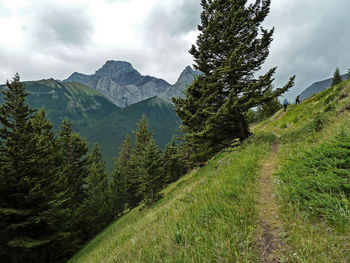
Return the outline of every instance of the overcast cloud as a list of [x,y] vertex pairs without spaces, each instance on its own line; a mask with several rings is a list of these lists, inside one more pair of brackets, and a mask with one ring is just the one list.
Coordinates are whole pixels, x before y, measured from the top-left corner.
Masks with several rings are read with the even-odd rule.
[[[1,0],[0,5],[0,84],[11,78],[17,71],[23,80],[33,80],[52,77],[58,79],[66,78],[75,71],[87,74],[91,74],[103,65],[106,60],[125,60],[131,62],[140,73],[160,77],[173,84],[185,66],[192,64],[192,58],[188,51],[191,45],[195,43],[200,12],[200,0],[50,0]],[[289,93],[288,97],[293,97],[315,81],[329,78],[338,66],[343,74],[350,68],[350,32],[349,21],[350,0],[273,0],[270,14],[264,24],[268,28],[275,26],[275,34],[269,57],[262,70],[266,71],[269,67],[278,66],[275,84],[276,88],[286,83],[290,76],[297,74],[296,85]]]

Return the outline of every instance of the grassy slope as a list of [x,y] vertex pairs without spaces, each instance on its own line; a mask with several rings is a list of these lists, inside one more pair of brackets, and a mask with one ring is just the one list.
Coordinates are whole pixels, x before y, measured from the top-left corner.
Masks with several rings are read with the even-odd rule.
[[[275,175],[281,208],[280,215],[284,225],[284,238],[286,245],[280,253],[285,262],[350,262],[350,206],[349,197],[345,198],[343,194],[338,194],[339,188],[331,181],[336,179],[336,173],[328,178],[323,182],[325,174],[322,170],[331,163],[324,163],[324,158],[315,161],[315,155],[328,144],[332,144],[335,137],[342,130],[350,134],[350,96],[350,81],[335,86],[309,99],[300,105],[292,105],[285,114],[281,111],[269,120],[261,123],[252,129],[256,132],[269,131],[281,135],[281,141],[279,155],[279,168]],[[335,172],[335,167],[326,167],[330,172]],[[341,211],[334,209],[341,206]],[[318,113],[322,113],[321,117],[317,117]],[[350,183],[350,178],[346,178],[347,182]],[[320,128],[315,132],[315,126]],[[310,157],[304,154],[310,152]]]
[[236,152],[223,152],[208,162],[206,167],[193,171],[164,190],[164,197],[154,207],[148,208],[138,207],[122,217],[100,234],[69,262],[216,262],[255,262],[257,257],[253,250],[253,243],[256,221],[256,212],[255,208],[256,196],[256,179],[260,166],[260,161],[269,149],[274,136],[266,136],[253,139]]
[[[303,182],[303,176],[297,176],[286,169],[299,171],[293,165],[299,165],[293,161],[302,160],[304,152],[311,151],[332,140],[341,129],[350,132],[350,96],[350,83],[348,82],[327,90],[311,98],[299,105],[290,105],[287,113],[279,112],[269,120],[252,127],[256,137],[237,151],[221,153],[211,160],[206,167],[192,172],[164,190],[164,197],[152,208],[138,207],[123,216],[102,232],[74,257],[69,262],[259,262],[259,256],[253,248],[254,236],[257,224],[256,201],[256,178],[266,153],[270,148],[273,136],[261,135],[274,133],[281,136],[280,150],[278,156],[279,167],[276,172],[277,194],[280,206],[280,218],[284,227],[282,237],[284,246],[278,252],[282,262],[350,262],[350,222],[344,221],[341,228],[320,214],[312,214],[312,201],[308,210],[292,200],[299,194],[290,191],[293,181]],[[322,116],[322,122],[314,120],[319,112],[325,112]],[[339,196],[324,192],[326,198],[333,197],[340,200]],[[318,188],[311,187],[308,191],[317,193]],[[317,173],[314,177],[317,186]],[[323,207],[319,207],[322,213]]]

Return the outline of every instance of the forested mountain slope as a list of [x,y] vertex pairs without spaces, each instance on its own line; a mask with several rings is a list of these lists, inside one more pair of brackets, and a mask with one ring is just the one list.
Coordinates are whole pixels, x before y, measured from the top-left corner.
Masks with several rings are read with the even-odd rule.
[[[106,161],[108,170],[112,169],[113,163],[119,148],[127,133],[131,134],[136,127],[136,123],[141,119],[142,114],[145,114],[150,124],[150,128],[154,133],[154,138],[159,148],[163,149],[165,146],[177,132],[180,123],[179,119],[174,111],[174,106],[160,98],[155,97],[129,106],[125,108],[121,109],[103,95],[97,90],[77,82],[60,82],[53,79],[24,82],[29,94],[27,101],[30,107],[37,109],[44,108],[48,118],[56,129],[60,126],[61,122],[66,118],[72,123],[74,130],[87,139],[91,149],[96,142],[100,145],[103,156]],[[2,97],[0,92],[0,105],[2,102]],[[6,86],[0,86],[1,89]]]
[[[107,116],[111,113],[119,109],[119,108],[101,94],[98,91],[83,84],[75,82],[70,82],[62,83],[52,79],[45,80],[23,82],[29,94],[27,101],[30,107],[36,109],[45,108],[48,117],[56,129],[61,124],[62,120],[66,118],[72,123],[75,131],[92,124],[98,120]],[[0,103],[2,103],[2,95],[0,92]],[[0,89],[6,87],[0,85]]]
[[[69,262],[260,262],[264,259],[282,262],[350,262],[350,176],[349,172],[350,134],[350,81],[328,89],[298,105],[290,105],[286,113],[281,110],[269,119],[252,127],[254,135],[241,146],[224,150],[209,161],[205,167],[193,170],[178,181],[168,186],[163,192],[164,197],[151,207],[140,206],[128,212],[109,226],[76,255]],[[262,174],[261,168],[267,162],[276,162],[276,167],[270,171],[270,184],[274,185],[275,193],[270,201],[276,205],[276,216],[275,221],[278,226],[268,229],[262,225],[261,211],[271,204],[261,202],[265,191],[260,181]],[[279,147],[275,154],[267,156],[276,137]],[[263,237],[272,235],[272,241]]]
[[136,130],[136,124],[141,118],[144,113],[149,123],[149,128],[154,134],[154,138],[157,145],[162,150],[165,146],[178,131],[180,121],[174,110],[174,106],[167,102],[159,98],[155,97],[129,106],[120,110],[116,111],[105,118],[84,129],[79,130],[80,134],[87,139],[90,144],[98,143],[101,147],[101,151],[106,161],[108,170],[109,168],[110,171],[113,165],[113,161],[116,156],[120,146],[126,135],[127,134],[132,135],[132,131]]

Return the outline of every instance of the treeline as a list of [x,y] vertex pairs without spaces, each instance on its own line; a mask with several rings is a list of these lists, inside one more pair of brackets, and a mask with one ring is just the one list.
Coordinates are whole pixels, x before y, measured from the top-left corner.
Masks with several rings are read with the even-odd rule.
[[7,82],[7,87],[3,92],[5,101],[0,107],[0,252],[1,262],[63,262],[108,224],[122,214],[126,209],[134,207],[141,203],[152,204],[160,197],[160,191],[165,185],[178,179],[184,171],[177,144],[173,141],[167,145],[164,154],[157,149],[145,117],[142,118],[134,134],[136,143],[134,145],[129,134],[123,143],[111,177],[105,172],[105,164],[97,144],[89,154],[87,142],[72,130],[71,124],[67,120],[63,121],[57,133],[53,131],[52,126],[46,117],[44,110],[37,111],[29,108],[25,100],[28,95],[17,74],[11,82]]

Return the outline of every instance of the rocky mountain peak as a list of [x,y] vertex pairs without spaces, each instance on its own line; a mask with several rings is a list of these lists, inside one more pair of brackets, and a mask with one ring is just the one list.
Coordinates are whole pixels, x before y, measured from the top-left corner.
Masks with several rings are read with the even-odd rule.
[[186,85],[191,84],[195,76],[199,75],[200,73],[199,71],[195,71],[189,66],[187,66],[180,75],[175,85],[184,84]]
[[132,84],[136,82],[141,78],[141,74],[136,70],[133,67],[129,62],[121,61],[117,61],[109,60],[98,70],[95,72],[95,76],[102,77],[108,77],[116,82],[117,84],[122,85],[127,85]]

